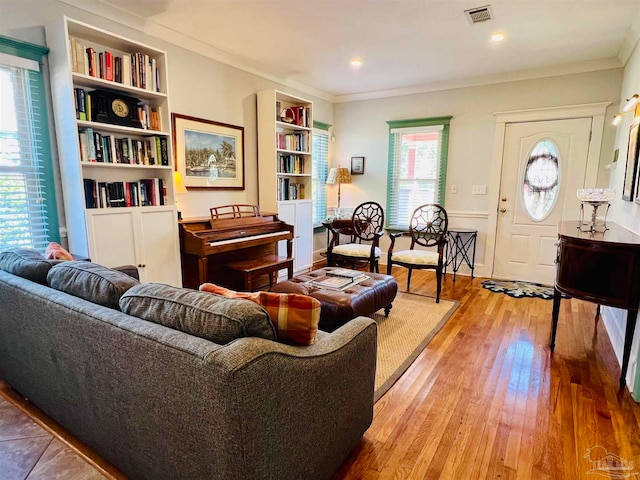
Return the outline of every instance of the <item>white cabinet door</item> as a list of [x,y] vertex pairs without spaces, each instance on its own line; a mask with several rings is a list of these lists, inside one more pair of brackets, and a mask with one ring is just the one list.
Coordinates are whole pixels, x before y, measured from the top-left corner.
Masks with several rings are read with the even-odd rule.
[[[278,215],[279,219],[289,224],[294,226],[293,257],[294,255],[294,271],[298,272],[312,267],[313,248],[312,201],[293,201],[291,202],[280,202],[278,210]],[[286,242],[280,242],[279,249],[279,255],[286,256]]]
[[90,242],[90,256],[92,261],[108,267],[127,265],[135,265],[138,269],[141,282],[153,282],[181,286],[180,264],[177,225],[177,215],[174,209],[129,209],[122,211],[114,209],[96,209],[87,213],[87,220]]
[[173,209],[166,210],[140,211],[140,240],[138,244],[142,250],[139,256],[144,266],[140,269],[142,281],[162,283],[181,287],[180,264],[178,249],[177,214]]
[[134,210],[119,211],[114,208],[91,211],[87,211],[87,222],[89,246],[89,254],[91,261],[108,267],[113,267],[125,265],[138,265],[136,243],[135,226],[137,219]]

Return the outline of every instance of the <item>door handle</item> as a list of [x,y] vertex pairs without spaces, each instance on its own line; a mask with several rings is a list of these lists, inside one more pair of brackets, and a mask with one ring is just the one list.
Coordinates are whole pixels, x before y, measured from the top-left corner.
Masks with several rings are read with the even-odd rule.
[[499,209],[500,213],[506,213],[507,209],[503,207]]

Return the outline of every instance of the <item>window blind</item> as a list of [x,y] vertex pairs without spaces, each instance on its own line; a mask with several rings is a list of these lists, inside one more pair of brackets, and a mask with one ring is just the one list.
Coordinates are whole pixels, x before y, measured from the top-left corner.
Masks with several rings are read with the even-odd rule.
[[327,215],[326,184],[326,180],[328,172],[328,153],[329,137],[328,132],[320,131],[314,131],[313,136],[313,166],[312,187],[313,209],[313,220],[314,226],[318,226],[321,222],[325,220]]
[[407,229],[411,215],[416,208],[427,203],[436,203],[444,205],[448,146],[449,116],[436,119],[423,119],[388,122],[390,126],[389,141],[388,193],[387,198],[387,228],[403,230]]
[[42,57],[48,50],[42,47],[0,37],[0,125],[0,226],[0,249],[23,247],[44,251],[49,241],[59,241],[59,237],[50,149],[44,82],[40,62]]

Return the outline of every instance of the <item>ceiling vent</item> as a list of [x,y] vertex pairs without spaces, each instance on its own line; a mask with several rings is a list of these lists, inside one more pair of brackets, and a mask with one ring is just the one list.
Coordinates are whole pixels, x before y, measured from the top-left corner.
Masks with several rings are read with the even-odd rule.
[[492,13],[491,8],[488,4],[487,6],[478,7],[464,11],[467,20],[470,24],[474,24],[484,22],[492,19]]

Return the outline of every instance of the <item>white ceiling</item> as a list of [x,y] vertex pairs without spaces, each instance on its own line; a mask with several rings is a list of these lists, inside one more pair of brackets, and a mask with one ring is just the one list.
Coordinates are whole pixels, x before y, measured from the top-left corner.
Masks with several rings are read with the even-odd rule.
[[[343,99],[443,88],[622,66],[631,52],[640,34],[640,0],[495,0],[490,2],[458,0],[100,0],[136,16],[146,32],[199,51],[230,64],[275,79],[310,87],[326,96]],[[494,19],[470,26],[463,10],[490,4]],[[492,43],[489,36],[496,31],[504,32],[506,40],[499,44]],[[352,57],[360,57],[365,64],[356,70],[348,64]]]

